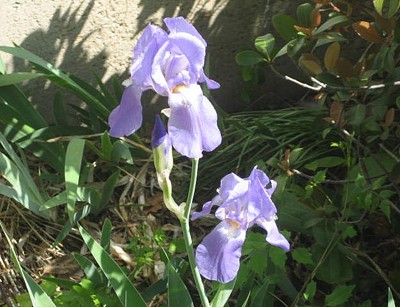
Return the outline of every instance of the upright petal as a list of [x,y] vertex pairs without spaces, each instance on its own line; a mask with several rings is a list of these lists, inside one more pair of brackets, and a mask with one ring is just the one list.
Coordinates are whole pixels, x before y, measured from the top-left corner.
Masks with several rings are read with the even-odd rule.
[[170,48],[170,42],[166,41],[157,51],[153,59],[151,70],[151,75],[153,88],[159,95],[166,96],[169,94],[170,90],[166,79],[165,70],[170,60],[170,53],[168,49]]
[[122,97],[120,105],[113,110],[110,115],[109,118],[110,131],[109,134],[114,137],[118,137],[127,136],[133,133],[141,127],[142,121],[142,107],[140,102],[142,91],[133,85],[129,85],[125,90]]
[[277,182],[273,180],[272,180],[262,171],[258,169],[257,170],[257,165],[253,170],[249,177],[250,180],[254,181],[258,180],[269,196],[271,196],[275,190],[277,186]]
[[179,48],[181,53],[187,58],[190,65],[188,68],[190,75],[191,79],[191,83],[197,83],[201,74],[204,64],[205,60],[206,50],[204,46],[200,40],[194,36],[187,33],[178,32],[172,37],[170,37],[170,42]]
[[250,182],[248,198],[249,202],[248,205],[247,222],[249,223],[249,227],[254,224],[256,219],[260,217],[260,218],[264,217],[268,220],[275,216],[277,212],[276,208],[270,197],[258,178],[256,178]]
[[287,252],[290,250],[290,245],[288,241],[286,239],[279,231],[276,224],[274,219],[268,220],[262,218],[257,221],[258,225],[263,228],[267,231],[267,235],[266,240],[269,244],[279,247],[283,249]]
[[201,41],[205,48],[207,45],[205,41],[193,25],[187,21],[182,17],[175,17],[173,18],[165,18],[164,21],[168,28],[172,37],[177,33],[182,32],[184,32],[196,37],[197,39]]
[[221,181],[219,192],[223,199],[227,201],[233,200],[233,199],[244,196],[247,192],[249,187],[249,181],[241,178],[235,174],[234,173],[230,173],[222,178]]
[[258,169],[257,166],[255,166],[252,171],[249,177],[248,178],[249,180],[254,181],[258,179],[262,186],[265,187],[270,181],[270,180],[266,174],[261,170]]
[[159,27],[149,24],[145,29],[143,33],[139,39],[137,44],[134,49],[133,60],[131,68],[131,75],[133,83],[140,87],[143,90],[151,88],[154,88],[154,85],[152,77],[152,67],[155,57],[161,46],[165,43],[168,38],[167,33]]
[[223,283],[227,283],[235,278],[239,269],[240,265],[241,250],[247,232],[234,222],[228,220],[224,220],[210,233],[205,237],[201,244],[197,247],[195,256],[197,265],[202,276],[210,280],[215,280]]
[[169,94],[169,104],[171,108],[171,113],[168,125],[168,129],[174,148],[181,154],[190,158],[202,158],[202,151],[213,151],[221,142],[221,134],[218,128],[217,121],[217,115],[215,110],[207,98],[203,96],[200,86],[196,84],[193,84],[188,87],[180,86],[177,92]]
[[[164,21],[170,31],[169,37],[172,39],[181,50],[184,55],[188,58],[192,65],[191,73],[193,77],[192,82],[206,82],[208,89],[215,89],[220,87],[219,83],[210,79],[205,75],[203,70],[206,44],[206,42],[193,25],[188,22],[182,17],[177,17],[175,18],[166,18]],[[199,43],[203,44],[202,48]],[[191,35],[192,39],[188,39]],[[199,53],[200,49],[202,53]]]

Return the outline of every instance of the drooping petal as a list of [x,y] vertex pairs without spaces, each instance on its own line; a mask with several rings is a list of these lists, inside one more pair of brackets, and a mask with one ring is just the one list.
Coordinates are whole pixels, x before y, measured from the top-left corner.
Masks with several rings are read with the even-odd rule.
[[218,89],[220,86],[221,85],[217,82],[211,79],[206,76],[203,70],[201,70],[200,75],[198,81],[202,83],[202,82],[206,82],[207,87],[210,89]]
[[159,27],[149,24],[145,29],[143,33],[139,39],[134,49],[133,56],[133,60],[131,68],[131,77],[134,84],[139,87],[143,90],[151,88],[155,88],[154,87],[152,76],[152,66],[156,55],[159,50],[168,38],[167,33]]
[[201,211],[199,212],[193,212],[192,215],[191,220],[195,220],[205,215],[210,214],[211,210],[213,206],[219,206],[223,201],[223,199],[219,196],[221,195],[217,195],[210,201],[206,202],[203,206]]
[[288,241],[286,239],[279,231],[276,224],[274,219],[269,220],[263,219],[265,218],[260,218],[257,222],[258,225],[263,228],[267,231],[267,235],[266,240],[269,244],[279,247],[283,249],[287,252],[290,250],[290,245]]
[[217,115],[215,110],[207,98],[203,96],[200,86],[196,84],[193,84],[188,87],[180,86],[175,93],[169,94],[169,104],[171,108],[171,113],[168,125],[168,131],[175,149],[181,154],[190,158],[202,158],[202,151],[211,151],[221,144],[221,134],[218,128],[217,121]]
[[133,85],[129,85],[125,90],[122,97],[120,105],[114,109],[111,113],[109,117],[109,121],[110,129],[109,134],[114,137],[118,137],[127,136],[133,133],[141,127],[142,121],[142,114],[141,97],[142,91]]
[[[203,150],[207,152],[211,152],[212,151],[221,144],[222,138],[221,133],[218,127],[218,119],[216,111],[211,103],[206,96],[202,96],[202,103],[198,107],[198,111],[197,109],[198,114],[202,114],[199,118],[199,125],[201,129],[202,133],[202,140]],[[200,90],[201,90],[200,86],[196,85]]]
[[240,264],[241,250],[245,239],[246,231],[234,222],[228,220],[224,220],[210,233],[206,236],[200,245],[196,248],[196,263],[202,276],[210,280],[215,280],[223,283],[227,283],[235,278],[239,269]]

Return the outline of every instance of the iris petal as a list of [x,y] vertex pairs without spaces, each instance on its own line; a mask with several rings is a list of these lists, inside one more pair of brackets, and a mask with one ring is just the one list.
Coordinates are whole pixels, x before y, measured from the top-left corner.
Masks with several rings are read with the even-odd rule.
[[201,70],[198,80],[200,82],[206,82],[208,88],[211,89],[218,89],[220,86],[221,85],[217,82],[211,79],[206,76],[203,70]]
[[109,117],[109,121],[110,129],[109,134],[114,137],[118,137],[127,136],[133,133],[141,127],[142,121],[142,108],[140,100],[142,91],[138,90],[134,85],[129,85],[125,90],[122,97],[120,105],[114,109],[111,113]]
[[239,269],[240,264],[241,250],[245,239],[246,231],[236,225],[228,220],[225,220],[216,226],[216,228],[206,236],[201,244],[196,248],[196,261],[201,275],[210,280],[216,280],[223,283],[227,283],[235,278]]
[[257,222],[258,225],[263,228],[267,231],[267,235],[266,240],[269,244],[279,247],[283,249],[287,252],[290,250],[290,245],[288,241],[286,239],[279,231],[276,224],[274,219],[270,220],[260,219]]
[[221,195],[216,195],[212,200],[205,203],[202,208],[202,211],[193,213],[192,216],[191,220],[194,220],[205,215],[210,214],[212,207],[216,205],[217,206],[218,206],[222,203],[223,199],[219,196]]
[[170,36],[172,37],[176,35],[178,33],[186,33],[191,35],[197,38],[204,46],[205,47],[207,46],[206,42],[199,33],[193,25],[187,21],[182,17],[177,17],[173,18],[165,18],[164,21],[168,28],[170,32]]
[[204,97],[199,85],[194,84],[187,87],[181,87],[177,93],[171,93],[169,96],[169,104],[171,108],[171,113],[168,125],[168,129],[172,142],[174,148],[181,154],[190,158],[202,158],[202,151],[211,151],[221,144],[221,134],[218,128],[216,111],[206,97]]
[[166,64],[169,60],[169,54],[168,49],[170,44],[168,40],[158,49],[154,57],[151,68],[150,75],[153,82],[153,88],[159,95],[166,96],[169,94],[170,90],[166,79],[165,72],[165,68]]
[[205,48],[201,41],[195,37],[189,34],[185,33],[177,33],[174,37],[169,39],[171,43],[178,47],[183,55],[188,59],[190,66],[188,67],[191,79],[191,83],[197,83],[199,77],[204,65],[205,57]]
[[244,196],[247,192],[249,187],[249,183],[248,181],[241,178],[235,174],[234,173],[230,173],[222,178],[221,181],[220,190],[219,188],[219,193],[225,201],[229,201],[234,199],[240,197]]
[[133,56],[134,57],[131,68],[131,74],[132,82],[143,90],[155,87],[154,86],[152,75],[152,66],[156,55],[159,50],[168,38],[167,33],[159,27],[149,24],[145,29],[143,33],[139,39],[137,44],[134,49]]
[[254,224],[256,218],[261,217],[268,219],[274,217],[277,212],[276,208],[270,197],[264,187],[261,183],[258,178],[256,178],[250,182],[249,193],[248,216],[248,221],[251,225]]

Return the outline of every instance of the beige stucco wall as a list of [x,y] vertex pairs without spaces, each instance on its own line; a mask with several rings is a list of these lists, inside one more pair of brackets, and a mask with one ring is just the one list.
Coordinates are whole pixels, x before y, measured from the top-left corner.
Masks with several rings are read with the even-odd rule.
[[[32,51],[53,64],[90,81],[94,82],[93,72],[99,75],[105,83],[115,74],[123,81],[128,75],[132,48],[142,29],[150,22],[161,25],[163,17],[183,16],[193,23],[209,44],[208,50],[211,62],[210,77],[221,83],[221,89],[213,92],[215,98],[222,107],[230,111],[245,108],[239,97],[239,92],[241,85],[240,69],[234,62],[235,54],[242,49],[251,48],[255,37],[264,34],[268,31],[269,21],[273,14],[285,10],[291,2],[287,0],[183,0],[179,1],[135,0],[67,0],[0,0],[0,45],[10,45],[14,42]],[[271,76],[269,81],[263,86],[261,103],[268,104],[270,100],[276,100],[296,97],[298,90],[289,85],[277,86],[277,80]],[[47,109],[46,101],[50,99],[52,94],[42,91],[39,96],[32,88],[33,102],[45,113]],[[1,54],[9,70],[23,71],[26,67],[23,62]]]

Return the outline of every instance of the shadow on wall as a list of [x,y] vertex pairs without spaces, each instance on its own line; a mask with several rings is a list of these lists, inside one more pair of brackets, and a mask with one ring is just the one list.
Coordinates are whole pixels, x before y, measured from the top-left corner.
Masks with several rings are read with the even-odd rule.
[[[275,12],[266,12],[266,6],[270,0],[248,0],[244,1],[214,0],[210,6],[210,1],[198,0],[177,1],[165,0],[158,1],[140,0],[138,7],[140,11],[136,21],[136,28],[139,33],[147,24],[155,21],[148,18],[158,12],[163,11],[163,18],[178,15],[189,18],[208,43],[208,53],[210,57],[210,68],[209,76],[221,84],[221,88],[212,92],[213,97],[222,108],[230,112],[247,109],[248,107],[240,98],[240,91],[242,87],[241,74],[241,69],[235,62],[235,55],[240,51],[246,49],[253,49],[254,38],[272,30],[265,26]],[[22,42],[21,46],[42,57],[47,61],[87,81],[91,84],[95,84],[95,73],[98,77],[103,78],[106,69],[105,64],[107,53],[103,50],[93,57],[89,56],[83,45],[91,34],[83,38],[80,34],[94,5],[94,0],[85,7],[83,13],[78,14],[80,7],[74,10],[69,9],[63,14],[60,8],[53,14],[48,30],[39,30],[32,33]],[[253,96],[257,104],[252,108],[263,109],[276,107],[287,101],[295,101],[305,93],[302,89],[281,81],[268,73],[266,83],[255,89]],[[54,96],[54,91],[48,90],[49,84],[37,79],[30,82],[27,94],[32,97],[33,102],[41,113],[51,121],[50,107]],[[29,69],[22,60],[14,59],[14,67],[16,71],[25,71]],[[159,101],[148,91],[143,98],[148,101]],[[283,13],[288,7],[287,1],[278,1]],[[124,73],[120,78],[121,82],[128,77],[129,64]],[[67,102],[78,103],[74,97],[64,97]],[[161,107],[149,107],[151,111]],[[62,60],[58,59],[62,51]],[[104,80],[107,86],[110,80]],[[131,33],[132,37],[138,33]]]
[[[78,15],[81,6],[72,11],[71,8],[63,13],[59,7],[51,19],[47,30],[41,29],[31,33],[21,44],[22,47],[32,52],[50,63],[87,81],[92,85],[96,84],[95,74],[101,79],[106,71],[105,67],[106,51],[104,50],[94,56],[89,57],[88,53],[84,48],[84,44],[91,34],[81,38],[81,33],[94,4],[94,0],[92,0],[85,8],[83,12]],[[31,80],[28,86],[23,88],[26,94],[31,97],[32,101],[37,108],[47,120],[52,121],[52,111],[51,111],[54,94],[58,87],[45,80],[39,78]],[[24,60],[14,57],[14,71],[29,71],[30,67]],[[65,102],[76,104],[80,102],[76,97],[67,93],[63,92]]]

